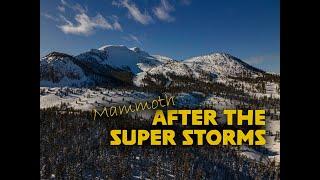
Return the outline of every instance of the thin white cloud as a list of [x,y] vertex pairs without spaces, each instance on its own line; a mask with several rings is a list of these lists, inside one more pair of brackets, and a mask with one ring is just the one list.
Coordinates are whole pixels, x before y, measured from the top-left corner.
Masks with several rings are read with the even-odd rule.
[[61,4],[65,5],[69,5],[68,4],[65,0],[61,0]]
[[64,13],[65,11],[65,7],[63,6],[58,6],[57,8],[60,12]]
[[84,13],[80,13],[82,14],[77,14],[75,17],[76,24],[73,23],[63,16],[61,14],[61,18],[64,20],[65,24],[58,26],[63,32],[67,34],[84,35],[89,35],[93,33],[95,29],[112,30],[119,30],[119,27],[115,27],[111,24],[100,14],[98,14],[94,17],[90,17],[86,14]]
[[180,2],[182,5],[186,5],[187,6],[191,4],[191,0],[180,0]]
[[57,26],[60,30],[66,34],[84,35],[86,36],[90,35],[94,33],[96,29],[109,30],[115,30],[122,31],[122,27],[117,16],[113,16],[109,18],[109,21],[107,20],[99,13],[95,16],[91,18],[88,14],[88,8],[79,4],[71,4],[69,3],[65,0],[61,0],[61,4],[56,8],[61,12],[66,12],[68,8],[69,9],[73,10],[75,15],[74,17],[75,18],[70,20],[60,13],[58,17],[55,17],[51,15],[46,13],[42,13],[42,15],[48,19],[52,20],[59,23]]
[[174,11],[174,7],[166,0],[161,0],[161,1],[160,5],[154,8],[153,11],[155,15],[158,19],[162,21],[171,22],[175,20],[175,18],[170,15],[171,14],[169,13]]
[[138,37],[131,34],[130,33],[129,37],[136,42],[141,45],[142,44]]
[[271,55],[266,55],[254,56],[247,59],[246,62],[252,65],[257,65],[267,62],[279,62],[280,60],[280,56],[277,54],[269,54]]
[[137,6],[133,2],[129,2],[129,0],[121,0],[117,1],[112,1],[112,5],[116,5],[115,6],[127,8],[128,12],[130,16],[131,17],[136,21],[142,24],[146,25],[152,23],[153,21],[152,17],[150,16],[146,10],[145,11],[144,13],[141,12]]
[[79,4],[76,4],[71,7],[74,11],[81,13],[87,13],[88,10],[87,7],[84,7]]
[[60,16],[59,16],[62,21],[68,24],[74,24],[72,22],[67,19],[62,15],[60,13]]
[[122,27],[118,21],[115,21],[113,24],[114,29],[117,30],[122,31]]
[[252,64],[250,65],[255,65],[260,64],[266,59],[262,56],[253,56],[255,57],[251,57],[247,59],[247,63]]
[[58,22],[59,20],[59,18],[57,18],[47,13],[41,13],[41,15],[42,15],[46,18],[51,20],[54,21]]
[[123,38],[124,40],[134,42],[140,45],[142,45],[142,44],[138,37],[132,34],[128,34],[128,36],[124,36]]
[[244,59],[246,60],[244,61],[251,65],[263,70],[267,72],[274,72],[279,73],[280,71],[280,55],[277,53],[269,53],[271,54],[266,54],[254,56]]
[[121,25],[118,20],[119,18],[117,16],[113,15],[112,17],[111,15],[111,19],[115,22],[113,22],[113,28],[116,30],[122,31],[123,30]]
[[71,9],[75,11],[75,12],[82,13],[87,13],[88,10],[87,7],[85,7],[77,3],[75,4],[71,4],[69,3],[65,0],[61,0],[61,6],[58,6],[59,11],[61,8],[61,11],[64,7],[63,13],[64,12],[66,7]]

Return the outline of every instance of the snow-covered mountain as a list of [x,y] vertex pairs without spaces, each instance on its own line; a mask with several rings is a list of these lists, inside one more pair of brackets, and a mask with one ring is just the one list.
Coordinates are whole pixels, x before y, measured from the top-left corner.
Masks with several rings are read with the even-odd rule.
[[90,79],[86,76],[82,68],[75,64],[76,59],[73,57],[69,55],[61,53],[55,52],[53,52],[40,59],[40,82],[41,86],[83,86],[91,83]]
[[170,75],[180,76],[185,77],[192,77],[198,80],[206,81],[210,81],[220,79],[224,80],[231,76],[235,77],[240,76],[259,76],[265,73],[265,72],[250,65],[235,57],[225,53],[213,53],[208,55],[200,56],[195,57],[181,61],[169,61],[165,63],[161,64],[142,73],[138,73],[134,80],[134,84],[138,86],[142,85],[142,79],[146,78],[147,74],[158,75],[162,75],[170,80],[171,79]]
[[107,45],[97,49],[93,49],[89,51],[76,56],[77,59],[84,60],[94,60],[98,63],[102,65],[108,65],[112,67],[130,71],[135,74],[136,74],[142,71],[147,71],[152,68],[157,66],[167,61],[172,60],[168,58],[166,59],[160,56],[152,56],[136,47],[130,49],[125,46],[121,45]]
[[225,53],[213,53],[207,55],[194,57],[184,60],[183,63],[187,65],[192,69],[196,71],[200,70],[202,71],[209,72],[213,72],[217,74],[219,76],[239,76],[245,74],[256,74],[263,73],[265,72],[252,66],[233,56]]
[[66,54],[54,52],[42,58],[40,63],[41,73],[41,86],[69,86],[112,85],[118,82],[127,83],[132,83],[137,86],[141,86],[143,79],[150,75],[159,75],[163,76],[171,81],[171,76],[191,77],[195,79],[209,81],[220,78],[227,78],[231,76],[254,75],[258,76],[266,72],[253,67],[246,63],[235,57],[225,53],[214,53],[207,55],[195,57],[181,61],[177,61],[165,56],[157,55],[151,55],[137,47],[131,48],[121,45],[108,45],[79,54],[76,56],[71,56]]
[[132,73],[129,71],[107,65],[107,64],[104,65],[100,63],[96,59],[88,57],[87,59],[80,59],[64,53],[53,52],[40,59],[40,86],[49,87],[61,87],[66,86],[77,87],[100,86],[105,86],[128,85],[132,84]]

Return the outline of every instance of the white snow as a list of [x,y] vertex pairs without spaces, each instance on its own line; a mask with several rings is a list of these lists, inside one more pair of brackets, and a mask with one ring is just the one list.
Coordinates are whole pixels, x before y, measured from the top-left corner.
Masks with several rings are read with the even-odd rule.
[[[78,65],[74,64],[70,58],[71,57],[55,57],[50,56],[46,57],[42,57],[40,63],[40,67],[41,75],[44,76],[40,82],[40,85],[43,86],[53,87],[56,86],[65,86],[69,85],[80,86],[85,84],[90,83],[90,81],[85,75],[83,71]],[[58,81],[53,81],[52,78],[56,79]]]
[[146,71],[155,66],[163,63],[160,61],[155,57],[150,55],[147,52],[143,51],[136,47],[134,48],[130,48],[130,49],[125,46],[121,45],[107,45],[101,47],[97,49],[93,49],[90,51],[81,54],[77,56],[76,57],[76,58],[81,59],[88,59],[92,58],[94,59],[99,63],[103,65],[109,65],[116,68],[127,69],[131,69],[129,70],[135,74],[136,74],[142,71]]

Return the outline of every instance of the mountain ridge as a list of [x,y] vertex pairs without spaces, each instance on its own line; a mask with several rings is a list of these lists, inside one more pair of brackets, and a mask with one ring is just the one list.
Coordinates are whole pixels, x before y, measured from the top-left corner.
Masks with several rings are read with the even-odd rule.
[[[189,76],[201,80],[206,79],[210,81],[213,79],[226,78],[229,76],[260,76],[266,73],[266,72],[248,64],[240,59],[227,53],[211,53],[204,55],[196,56],[180,61],[175,60],[169,57],[160,55],[151,55],[138,47],[129,48],[123,45],[106,45],[96,49],[92,49],[75,56],[54,51],[41,58],[40,69],[41,69],[40,82],[40,86],[57,86],[61,85],[72,86],[98,86],[108,84],[112,85],[117,84],[117,81],[122,82],[119,84],[129,83],[138,86],[142,85],[141,81],[149,74],[158,75],[162,75],[170,80],[170,75],[183,76]],[[64,63],[68,63],[69,68],[62,67]],[[64,78],[66,82],[62,83],[56,82]],[[75,78],[69,74],[79,73]],[[59,78],[48,78],[55,75],[56,73]],[[54,69],[49,74],[50,69]],[[62,72],[58,72],[60,68]],[[73,81],[77,82],[75,85]]]

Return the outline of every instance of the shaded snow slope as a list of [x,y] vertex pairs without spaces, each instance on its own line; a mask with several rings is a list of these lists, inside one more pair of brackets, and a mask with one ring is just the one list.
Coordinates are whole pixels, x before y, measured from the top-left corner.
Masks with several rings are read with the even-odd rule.
[[74,59],[73,57],[66,54],[55,52],[53,52],[44,57],[40,59],[40,85],[43,86],[53,87],[54,86],[64,86],[68,85],[77,86],[83,86],[86,84],[90,83],[90,81],[84,73],[81,67],[80,67],[74,63]]

